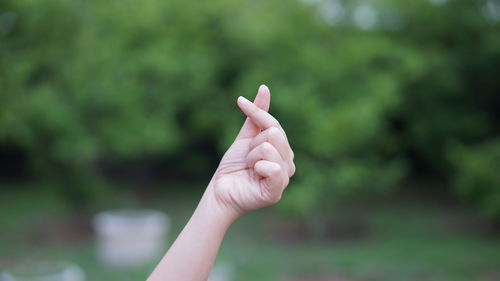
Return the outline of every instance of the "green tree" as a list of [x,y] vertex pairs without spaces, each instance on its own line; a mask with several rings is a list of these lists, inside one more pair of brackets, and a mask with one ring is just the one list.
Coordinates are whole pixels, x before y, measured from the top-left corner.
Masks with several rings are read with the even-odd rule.
[[[480,2],[463,0],[445,1],[341,1],[329,0],[284,2],[276,0],[238,1],[216,0],[205,3],[179,0],[111,1],[57,0],[8,0],[0,2],[0,143],[10,143],[24,151],[39,178],[46,177],[59,181],[70,197],[87,202],[103,189],[107,179],[101,163],[139,163],[153,159],[166,159],[175,165],[176,171],[196,177],[208,176],[244,119],[233,103],[239,95],[252,96],[260,83],[268,83],[273,93],[272,112],[280,119],[296,152],[298,173],[285,199],[285,208],[305,218],[319,208],[330,210],[353,198],[394,191],[403,179],[423,172],[452,181],[463,190],[461,176],[466,166],[455,168],[453,147],[458,143],[471,147],[470,154],[482,158],[492,146],[476,150],[486,140],[498,137],[500,125],[497,70],[500,60],[500,31],[498,18]],[[486,180],[486,193],[496,189],[495,180]]]

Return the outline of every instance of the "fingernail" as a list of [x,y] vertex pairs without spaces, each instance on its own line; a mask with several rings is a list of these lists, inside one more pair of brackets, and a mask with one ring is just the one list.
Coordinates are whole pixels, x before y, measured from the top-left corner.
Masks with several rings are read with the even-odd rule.
[[263,89],[267,89],[269,92],[269,87],[267,85],[263,84],[261,84],[259,88],[259,90]]
[[244,105],[248,105],[252,103],[249,101],[249,100],[242,96],[238,97],[238,102],[239,102]]

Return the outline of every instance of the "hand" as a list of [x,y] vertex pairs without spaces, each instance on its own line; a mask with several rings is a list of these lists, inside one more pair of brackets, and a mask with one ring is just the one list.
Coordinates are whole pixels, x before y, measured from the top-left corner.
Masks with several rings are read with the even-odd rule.
[[262,84],[253,103],[243,97],[239,97],[237,103],[244,114],[248,117],[245,122],[234,142],[225,154],[209,186],[218,204],[231,210],[238,216],[248,211],[253,210],[273,204],[280,200],[283,190],[289,184],[289,179],[295,172],[295,166],[293,162],[294,154],[290,147],[285,133],[276,119],[267,112],[270,104],[270,93],[268,88]]

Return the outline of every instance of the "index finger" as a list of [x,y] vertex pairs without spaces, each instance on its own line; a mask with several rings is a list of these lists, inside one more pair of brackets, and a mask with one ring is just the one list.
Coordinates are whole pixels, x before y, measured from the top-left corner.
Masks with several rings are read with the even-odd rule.
[[259,108],[254,104],[244,97],[240,96],[238,99],[237,103],[240,108],[245,115],[256,125],[263,130],[267,129],[271,127],[275,127],[280,128],[279,122],[271,115],[267,112]]

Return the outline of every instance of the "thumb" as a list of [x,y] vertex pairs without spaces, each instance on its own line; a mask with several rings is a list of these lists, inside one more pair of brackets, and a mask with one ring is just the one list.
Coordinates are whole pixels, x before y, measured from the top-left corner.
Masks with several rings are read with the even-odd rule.
[[[269,88],[265,85],[261,85],[258,90],[257,94],[253,103],[258,107],[267,112],[270,106],[270,93]],[[255,136],[260,132],[260,128],[256,125],[248,118],[247,118],[244,123],[236,139],[251,138]]]

